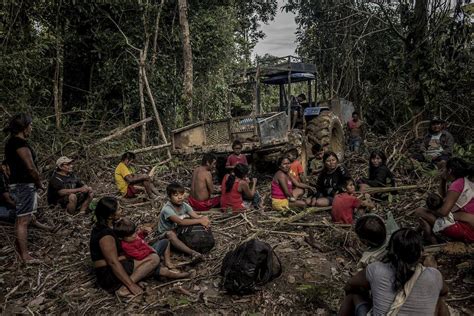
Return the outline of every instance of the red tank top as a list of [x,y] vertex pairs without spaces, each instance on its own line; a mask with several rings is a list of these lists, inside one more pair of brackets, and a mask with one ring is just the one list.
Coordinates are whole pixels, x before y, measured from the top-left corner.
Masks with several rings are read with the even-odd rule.
[[229,176],[227,173],[224,177],[221,188],[222,188],[221,201],[221,208],[225,209],[230,208],[234,211],[239,211],[246,208],[243,203],[242,193],[238,191],[240,180],[236,178],[234,183],[230,191],[226,193],[226,182]]

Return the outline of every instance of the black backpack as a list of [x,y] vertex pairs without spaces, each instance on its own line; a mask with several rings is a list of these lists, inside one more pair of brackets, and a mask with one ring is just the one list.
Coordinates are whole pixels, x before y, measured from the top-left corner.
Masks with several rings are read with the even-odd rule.
[[190,248],[198,252],[203,253],[207,253],[213,248],[215,244],[215,240],[212,233],[211,229],[198,224],[198,225],[183,226],[179,226],[176,230],[177,237],[185,244]]
[[[282,268],[280,260],[269,244],[255,239],[253,239],[240,245],[234,250],[227,253],[223,260],[221,274],[223,278],[222,283],[223,287],[230,293],[239,294],[247,294],[255,292],[258,287],[280,276],[282,272]],[[276,268],[276,262],[279,264]],[[278,259],[275,262],[274,258]]]

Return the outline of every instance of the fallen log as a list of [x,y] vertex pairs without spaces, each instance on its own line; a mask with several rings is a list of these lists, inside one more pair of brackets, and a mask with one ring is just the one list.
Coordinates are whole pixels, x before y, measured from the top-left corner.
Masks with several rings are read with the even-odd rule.
[[[133,150],[130,150],[130,152],[135,153],[135,154],[140,153],[157,150],[169,147],[171,146],[171,143],[166,143],[168,144],[165,144],[153,146],[146,147]],[[107,159],[119,157],[123,154],[121,153],[119,154],[115,154],[103,156],[101,158]],[[165,161],[169,161],[168,159]]]
[[303,218],[307,215],[314,213],[330,210],[331,210],[331,206],[327,206],[329,207],[313,207],[307,208],[303,211],[295,215],[285,218],[273,218],[269,220],[261,221],[258,222],[260,223],[274,223],[285,224],[294,222]]
[[405,185],[407,186],[389,187],[382,187],[372,188],[368,188],[363,192],[357,192],[358,194],[369,193],[369,194],[376,193],[380,193],[396,191],[412,190],[413,189],[423,188],[423,186],[417,185]]
[[134,129],[147,123],[148,122],[152,121],[151,117],[145,119],[130,125],[106,137],[102,138],[87,147],[93,147],[118,137],[129,131]]

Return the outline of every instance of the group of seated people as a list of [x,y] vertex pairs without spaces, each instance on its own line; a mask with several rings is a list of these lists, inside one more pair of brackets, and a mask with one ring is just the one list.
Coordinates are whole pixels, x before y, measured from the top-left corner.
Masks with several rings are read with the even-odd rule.
[[[361,262],[368,265],[348,282],[341,314],[364,313],[371,305],[375,314],[384,314],[401,306],[400,311],[419,313],[445,310],[441,297],[447,293],[441,274],[435,268],[425,268],[418,263],[422,255],[422,238],[434,243],[445,237],[470,243],[474,242],[474,165],[456,157],[450,157],[445,163],[440,195],[429,195],[426,208],[420,208],[414,213],[420,218],[422,233],[406,228],[399,229],[389,215],[385,221],[378,215],[358,213],[361,208],[373,208],[374,204],[366,194],[363,198],[356,197],[356,186],[362,193],[370,187],[395,186],[394,177],[387,166],[385,154],[380,151],[373,151],[369,158],[368,177],[354,181],[335,153],[315,144],[313,148],[314,159],[310,164],[310,177],[306,178],[296,150],[292,149],[278,161],[278,169],[271,182],[271,206],[276,211],[311,206],[332,206],[331,215],[335,222],[352,224],[356,217],[355,230],[361,241],[368,246],[368,251],[363,254]],[[170,183],[166,189],[168,201],[162,207],[155,231],[156,239],[147,243],[144,238],[153,231],[151,227],[139,227],[129,219],[123,217],[119,199],[115,197],[102,197],[94,210],[95,220],[90,239],[90,252],[99,285],[106,290],[125,296],[140,294],[143,290],[138,281],[148,276],[172,278],[186,278],[192,276],[195,270],[181,271],[173,264],[170,254],[171,247],[189,256],[192,264],[204,260],[202,254],[190,248],[179,239],[177,227],[195,225],[210,226],[209,218],[198,213],[217,207],[238,212],[263,206],[263,200],[256,188],[257,178],[249,179],[249,167],[240,141],[234,141],[233,152],[227,159],[226,167],[229,172],[222,180],[220,196],[216,196],[212,173],[216,166],[217,158],[211,154],[204,154],[200,165],[193,171],[190,194],[186,199],[185,187],[178,183]],[[37,207],[37,189],[43,189],[36,165],[36,156],[27,141],[32,131],[31,117],[23,114],[13,117],[7,130],[10,134],[5,150],[6,156],[0,175],[0,212],[14,218],[19,253],[24,262],[33,260],[26,248],[26,227],[30,223],[46,228],[33,217]],[[53,205],[58,204],[69,212],[86,212],[94,191],[73,174],[73,160],[67,157],[59,157],[48,185],[48,202]],[[114,172],[115,182],[122,198],[133,198],[143,189],[151,199],[157,199],[158,193],[149,175],[137,173],[133,168],[134,153],[126,152]],[[401,288],[408,288],[413,294],[407,298],[399,294]],[[424,287],[432,289],[427,294],[422,291]],[[372,299],[367,297],[370,289]]]

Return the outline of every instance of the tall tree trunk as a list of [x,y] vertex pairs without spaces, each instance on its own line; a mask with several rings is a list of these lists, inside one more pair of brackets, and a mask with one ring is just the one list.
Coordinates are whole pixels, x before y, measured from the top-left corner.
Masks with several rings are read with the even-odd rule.
[[184,111],[185,115],[184,120],[185,122],[189,122],[196,117],[196,110],[193,106],[193,73],[192,50],[190,42],[190,35],[188,19],[187,14],[187,0],[178,0],[179,10],[179,21],[182,35],[183,55],[184,70],[183,87],[183,94],[182,98],[185,105],[188,111]]
[[63,29],[61,26],[61,22],[59,22],[59,17],[61,6],[61,0],[58,5],[57,13],[56,18],[56,50],[55,67],[53,83],[53,92],[55,115],[56,128],[61,130],[62,101],[63,83],[63,50],[62,39]]
[[[145,62],[143,52],[140,52],[139,63],[139,88],[140,110],[140,119],[143,120],[146,118],[146,111],[144,97],[144,85],[143,74]],[[146,146],[146,135],[147,131],[146,124],[141,125],[141,144],[143,147]]]
[[426,103],[424,92],[424,85],[421,81],[422,73],[423,69],[422,64],[426,62],[426,45],[424,43],[427,31],[428,11],[428,0],[417,0],[415,3],[414,12],[409,22],[409,32],[405,41],[406,55],[406,62],[408,63],[409,71],[409,90],[410,105],[414,112],[418,112],[423,109]]

